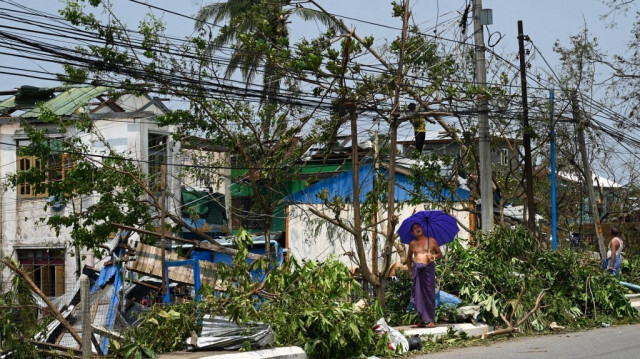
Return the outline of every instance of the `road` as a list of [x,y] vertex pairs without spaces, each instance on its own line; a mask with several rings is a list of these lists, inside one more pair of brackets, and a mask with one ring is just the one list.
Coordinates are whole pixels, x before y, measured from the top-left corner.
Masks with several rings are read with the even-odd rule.
[[488,346],[471,347],[424,355],[411,356],[412,359],[457,359],[462,358],[467,359],[510,358],[521,359],[544,358],[564,359],[579,358],[636,359],[640,357],[640,325],[627,325],[623,326],[596,329],[584,332],[568,333],[535,337],[528,337],[505,342],[496,343]]

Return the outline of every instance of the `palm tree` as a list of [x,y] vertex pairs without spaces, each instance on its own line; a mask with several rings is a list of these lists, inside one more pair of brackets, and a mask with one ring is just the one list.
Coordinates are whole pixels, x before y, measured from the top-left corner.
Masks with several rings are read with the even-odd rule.
[[[229,0],[225,2],[213,3],[205,6],[196,14],[195,30],[202,30],[208,25],[216,26],[226,23],[221,29],[216,37],[211,40],[209,47],[211,54],[224,46],[232,45],[233,51],[225,73],[225,78],[229,79],[234,72],[239,69],[245,81],[251,83],[261,66],[264,70],[263,79],[262,101],[266,103],[275,99],[280,89],[280,83],[284,76],[283,72],[273,57],[269,56],[268,50],[283,50],[289,47],[289,31],[288,27],[289,19],[293,14],[305,20],[316,20],[327,26],[332,26],[334,22],[330,16],[320,11],[305,8],[298,5],[290,6],[292,0]],[[259,40],[266,48],[256,49],[255,44],[240,37],[251,33],[252,40]]]

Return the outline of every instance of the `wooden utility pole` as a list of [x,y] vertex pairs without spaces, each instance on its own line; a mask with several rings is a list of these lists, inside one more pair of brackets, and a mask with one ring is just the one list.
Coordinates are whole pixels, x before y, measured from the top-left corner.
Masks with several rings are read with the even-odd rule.
[[531,129],[529,124],[528,113],[527,87],[526,76],[526,65],[524,43],[529,37],[523,34],[523,22],[518,20],[518,32],[519,54],[521,82],[522,96],[522,104],[523,108],[522,113],[523,140],[524,152],[524,167],[525,189],[528,218],[527,225],[532,234],[536,232],[536,226],[535,215],[536,213],[533,186],[532,162],[531,151]]
[[[490,142],[491,137],[488,117],[488,107],[487,98],[481,93],[478,98],[479,102],[478,127],[480,173],[479,174],[481,202],[481,224],[483,233],[490,232],[493,228],[494,224],[493,211],[493,197]],[[474,0],[473,14],[474,24],[475,60],[475,71],[476,85],[482,90],[486,89],[486,74],[485,51],[483,30],[480,15],[482,8],[482,0]]]
[[165,205],[166,193],[166,165],[162,163],[161,168],[161,216],[160,220],[161,230],[161,234],[160,238],[161,242],[161,257],[162,279],[162,294],[163,296],[168,293],[169,290],[167,285],[166,266],[166,249],[165,226],[165,222],[166,210]]
[[577,93],[574,92],[571,98],[574,121],[578,123],[577,131],[579,147],[581,154],[583,168],[583,172],[588,193],[592,219],[596,236],[598,240],[599,251],[602,259],[604,259],[606,255],[606,249],[602,232],[602,228],[600,222],[600,217],[595,196],[592,173],[590,168],[590,164],[588,159],[584,131],[587,122],[582,117],[577,98]]
[[227,220],[227,228],[229,234],[233,233],[233,226],[232,219],[233,221],[232,208],[232,188],[231,169],[232,165],[231,156],[229,152],[225,153],[226,158],[225,162],[227,166],[225,170],[225,204]]

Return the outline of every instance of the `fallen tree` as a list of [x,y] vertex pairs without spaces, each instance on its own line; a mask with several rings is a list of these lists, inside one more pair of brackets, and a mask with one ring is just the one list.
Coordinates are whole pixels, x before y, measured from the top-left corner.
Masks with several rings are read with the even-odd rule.
[[[619,279],[600,270],[599,262],[586,253],[567,249],[552,251],[540,249],[536,240],[523,228],[512,229],[498,226],[495,231],[483,237],[478,247],[465,248],[458,242],[449,246],[445,262],[437,267],[441,289],[460,296],[464,302],[481,305],[483,320],[496,327],[505,324],[504,334],[521,330],[545,330],[552,322],[569,327],[599,325],[602,321],[633,320],[638,318],[638,312],[631,307],[625,296],[627,290],[619,283]],[[494,335],[503,334],[498,329]],[[507,320],[504,313],[510,313]],[[541,306],[543,296],[545,303]]]

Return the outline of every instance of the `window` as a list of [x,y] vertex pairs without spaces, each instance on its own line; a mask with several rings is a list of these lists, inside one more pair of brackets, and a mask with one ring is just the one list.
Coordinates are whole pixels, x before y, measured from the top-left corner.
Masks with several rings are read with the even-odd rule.
[[55,297],[64,295],[65,291],[65,282],[64,249],[54,248],[49,249],[30,249],[18,250],[18,259],[25,272],[26,272],[40,290],[48,297]]
[[48,174],[48,180],[54,182],[63,180],[71,169],[75,166],[75,164],[71,155],[64,153],[60,154],[54,154],[49,157],[49,162],[51,165]]
[[509,151],[507,148],[503,148],[501,149],[500,158],[500,164],[503,166],[507,166],[509,163]]
[[[32,168],[42,168],[42,163],[40,159],[34,156],[18,156],[18,171],[26,171]],[[30,197],[41,197],[46,196],[46,193],[36,193],[36,186],[31,184],[20,184],[18,187],[18,191],[19,197],[27,198]]]
[[[18,171],[26,171],[32,168],[47,169],[47,177],[44,183],[60,181],[64,179],[71,168],[73,168],[75,164],[71,155],[64,153],[54,153],[49,156],[48,161],[44,161],[40,158],[35,156],[22,156],[18,155]],[[32,198],[47,197],[47,191],[38,192],[37,185],[30,183],[18,184],[18,194],[20,198]],[[52,142],[52,146],[56,146],[56,142]],[[21,142],[20,146],[25,146]]]
[[160,191],[161,187],[161,169],[163,164],[166,164],[167,152],[167,136],[165,135],[149,133],[148,142],[149,166],[148,164],[149,171],[148,171],[150,182],[150,188],[155,191]]

